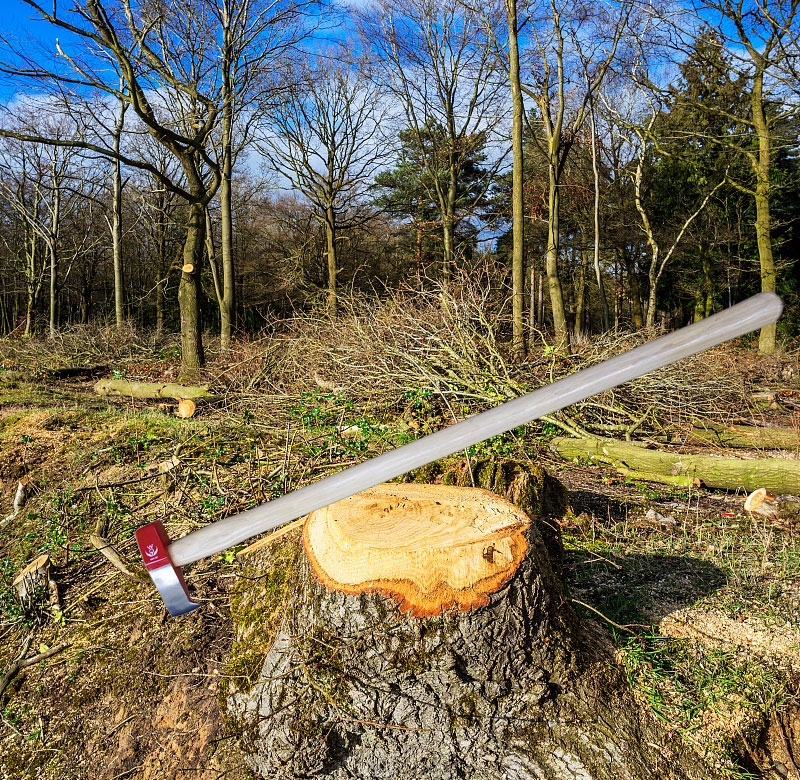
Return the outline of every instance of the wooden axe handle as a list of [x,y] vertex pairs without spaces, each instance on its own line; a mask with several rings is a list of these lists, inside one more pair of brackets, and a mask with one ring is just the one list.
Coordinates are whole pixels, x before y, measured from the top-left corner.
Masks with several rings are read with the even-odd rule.
[[690,325],[489,410],[273,500],[261,506],[213,523],[176,540],[170,545],[169,553],[174,565],[181,566],[214,554],[311,512],[550,413],[776,321],[784,308],[781,299],[773,293],[761,293],[697,323]]

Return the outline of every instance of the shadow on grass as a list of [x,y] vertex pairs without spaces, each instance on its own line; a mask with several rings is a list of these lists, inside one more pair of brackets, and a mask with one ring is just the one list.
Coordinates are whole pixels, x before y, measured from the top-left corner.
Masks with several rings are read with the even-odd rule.
[[576,515],[583,512],[595,517],[602,522],[613,524],[626,521],[630,506],[635,503],[624,497],[612,497],[588,490],[569,490],[570,502]]
[[726,580],[725,573],[712,563],[688,556],[632,554],[601,558],[588,551],[567,551],[565,566],[565,581],[572,596],[589,605],[614,622],[624,625],[632,624],[653,625],[670,613],[689,606],[723,586]]

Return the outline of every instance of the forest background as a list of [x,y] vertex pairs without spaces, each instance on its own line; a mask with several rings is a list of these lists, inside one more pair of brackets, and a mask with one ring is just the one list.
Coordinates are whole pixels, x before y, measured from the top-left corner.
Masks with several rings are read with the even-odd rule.
[[[798,158],[798,4],[793,0],[750,3],[709,0],[661,6],[629,2],[472,4],[453,0],[383,0],[341,8],[309,0],[208,0],[83,1],[50,7],[23,0],[2,41],[3,100],[0,136],[0,334],[50,333],[89,321],[181,332],[181,373],[189,377],[205,364],[204,334],[217,333],[225,350],[235,335],[260,331],[292,312],[313,309],[335,316],[345,298],[367,303],[475,282],[488,292],[495,322],[518,358],[544,334],[557,350],[611,328],[671,327],[698,320],[759,290],[776,290],[788,303],[779,336],[797,334],[800,178]],[[774,327],[761,332],[759,349],[772,354],[778,345]]]

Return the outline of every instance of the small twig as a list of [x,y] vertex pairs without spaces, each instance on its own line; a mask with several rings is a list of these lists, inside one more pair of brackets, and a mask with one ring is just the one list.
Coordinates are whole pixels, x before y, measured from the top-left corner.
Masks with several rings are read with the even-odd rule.
[[65,643],[52,648],[44,652],[39,653],[29,658],[24,658],[29,648],[32,640],[32,636],[28,636],[25,641],[21,652],[17,659],[13,661],[11,665],[0,682],[0,700],[11,681],[22,670],[28,667],[39,663],[69,647],[71,643]]
[[630,627],[635,627],[648,628],[649,626],[642,624],[636,624],[620,625],[609,618],[592,606],[574,598],[570,598],[571,602],[578,604],[591,611],[613,626],[632,635],[637,636],[636,632],[632,631]]
[[0,716],[0,721],[10,728],[16,735],[22,738],[23,736],[17,728],[10,722],[4,718],[5,717]]
[[237,553],[237,557],[241,557],[255,552],[271,544],[291,532],[301,527],[307,519],[304,517],[289,523],[273,533],[269,536],[256,542],[241,550]]
[[596,557],[590,560],[576,562],[575,564],[569,564],[564,568],[572,568],[578,565],[594,563],[598,561],[602,561],[607,563],[611,565],[617,570],[621,570],[624,568],[620,565],[609,559],[604,557],[593,551],[589,551]]

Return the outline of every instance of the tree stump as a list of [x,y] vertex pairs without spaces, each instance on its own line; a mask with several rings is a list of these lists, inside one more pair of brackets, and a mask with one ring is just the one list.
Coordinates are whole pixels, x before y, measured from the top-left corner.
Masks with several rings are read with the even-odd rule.
[[262,778],[405,779],[618,780],[714,778],[714,772],[693,758],[658,724],[634,705],[608,644],[593,627],[582,627],[569,606],[537,522],[506,500],[482,489],[432,485],[386,484],[310,515],[301,540],[286,538],[265,553],[268,570],[257,587],[243,579],[233,611],[242,617],[233,652],[249,646],[255,658],[269,623],[280,624],[254,685],[240,672],[225,690],[229,712],[241,725],[248,762]]

